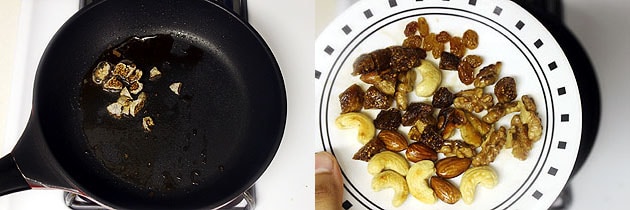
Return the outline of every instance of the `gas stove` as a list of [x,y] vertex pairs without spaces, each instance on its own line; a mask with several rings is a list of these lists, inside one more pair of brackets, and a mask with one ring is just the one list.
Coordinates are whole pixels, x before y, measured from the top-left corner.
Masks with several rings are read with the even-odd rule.
[[[315,147],[304,141],[304,135],[316,136],[309,133],[314,124],[305,123],[303,119],[309,119],[314,101],[309,97],[298,97],[312,94],[312,87],[301,85],[311,82],[310,71],[305,72],[304,66],[312,66],[312,44],[314,40],[313,26],[301,22],[313,18],[313,5],[289,0],[276,0],[272,1],[251,0],[247,2],[249,22],[267,42],[277,60],[282,72],[287,92],[287,101],[288,111],[285,131],[282,142],[271,164],[252,189],[226,206],[232,209],[300,209],[304,204],[313,203],[313,159],[312,155]],[[1,155],[9,153],[20,137],[26,125],[31,108],[33,83],[39,61],[49,41],[62,24],[83,6],[89,4],[91,0],[22,0],[18,26],[18,39],[16,44],[15,63],[7,113],[6,141],[0,145]],[[60,190],[47,190],[29,190],[0,197],[0,209],[96,209],[86,199]],[[284,31],[297,30],[310,35],[297,37]],[[292,9],[279,14],[276,5],[284,5]],[[238,8],[239,4],[233,4],[232,7]],[[286,16],[299,17],[287,19]]]

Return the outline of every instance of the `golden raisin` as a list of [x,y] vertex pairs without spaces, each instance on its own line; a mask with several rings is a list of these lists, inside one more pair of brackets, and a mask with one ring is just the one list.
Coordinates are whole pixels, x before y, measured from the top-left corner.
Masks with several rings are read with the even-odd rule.
[[437,59],[440,58],[441,55],[444,50],[444,43],[436,42],[435,42],[433,46],[432,53],[433,57]]
[[474,73],[474,68],[467,62],[460,62],[457,68],[459,78],[462,83],[468,85],[472,84],[475,78]]
[[494,88],[494,92],[497,97],[498,101],[501,103],[506,103],[510,102],[516,98],[517,96],[516,88],[516,84],[514,78],[510,77],[504,77],[499,80],[496,84]]
[[461,38],[456,36],[452,36],[450,42],[450,52],[460,58],[466,53],[466,49],[464,43],[463,43]]
[[468,55],[464,57],[462,61],[465,62],[467,62],[472,68],[476,68],[480,66],[483,62],[483,60],[480,56],[476,55]]
[[436,35],[436,40],[441,43],[445,43],[450,41],[451,37],[451,36],[448,32],[444,31],[441,31],[440,33]]
[[420,34],[420,36],[425,37],[429,35],[429,26],[425,18],[423,17],[419,17],[417,21],[418,30]]
[[418,23],[416,21],[412,21],[408,23],[405,28],[404,33],[405,36],[408,37],[415,35],[418,29]]
[[474,30],[470,30],[470,29],[464,32],[462,39],[465,46],[470,49],[476,49],[478,45],[478,35]]
[[425,37],[424,38],[422,46],[422,49],[424,49],[428,51],[432,50],[435,44],[436,46],[437,42],[435,39],[435,35],[434,33],[430,33]]

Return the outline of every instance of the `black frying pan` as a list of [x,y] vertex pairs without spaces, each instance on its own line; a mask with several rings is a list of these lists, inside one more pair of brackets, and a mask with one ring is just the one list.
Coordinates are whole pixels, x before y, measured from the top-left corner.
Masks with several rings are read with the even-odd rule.
[[[262,39],[249,25],[216,3],[200,0],[177,1],[173,0],[109,0],[92,4],[78,12],[57,32],[44,53],[37,72],[32,113],[27,128],[14,150],[0,161],[0,195],[36,187],[54,187],[83,194],[106,206],[126,209],[189,208],[214,208],[238,196],[254,183],[270,163],[279,145],[284,129],[286,113],[286,99],[283,81],[279,68],[271,52]],[[92,70],[100,59],[116,63],[123,59],[134,60],[139,68],[146,70],[142,80],[148,100],[138,117],[112,118],[104,108],[117,98],[117,94],[104,92],[89,80]],[[133,37],[153,37],[148,41],[131,43],[121,57],[113,56],[110,50]],[[148,82],[148,69],[157,66],[164,75],[156,82]],[[142,126],[142,116],[151,116],[156,124],[150,132],[145,132]],[[182,82],[180,94],[174,94],[167,86],[175,82]]]

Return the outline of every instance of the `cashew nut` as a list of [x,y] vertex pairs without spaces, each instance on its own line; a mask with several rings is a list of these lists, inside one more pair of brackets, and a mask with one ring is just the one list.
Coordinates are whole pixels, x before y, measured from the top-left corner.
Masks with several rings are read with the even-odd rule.
[[349,129],[356,128],[358,132],[357,137],[358,141],[365,144],[374,137],[376,131],[375,127],[371,118],[366,115],[361,113],[352,112],[348,113],[342,114],[336,118],[335,123],[338,128],[343,129]]
[[416,163],[412,165],[406,177],[407,182],[409,186],[409,190],[412,196],[418,200],[424,203],[429,204],[435,203],[437,200],[433,190],[429,187],[428,180],[436,171],[433,162],[429,160],[424,160]]
[[462,196],[463,201],[467,204],[471,204],[473,201],[476,188],[478,184],[486,188],[491,189],[498,183],[498,178],[496,172],[489,166],[479,166],[477,167],[473,167],[467,170],[462,176],[460,185],[460,189]]
[[441,83],[442,78],[441,71],[434,66],[431,62],[425,60],[421,60],[421,65],[413,69],[420,72],[422,77],[422,81],[416,85],[415,92],[416,96],[426,97],[430,96],[434,93]]
[[383,151],[373,156],[368,162],[368,172],[373,175],[375,175],[386,169],[394,171],[398,173],[403,176],[407,175],[409,167],[407,160],[401,155],[397,153],[389,151]]
[[409,193],[409,189],[406,181],[404,177],[396,172],[387,170],[380,173],[373,177],[372,182],[372,189],[377,192],[382,190],[386,188],[392,188],[394,191],[394,196],[392,200],[392,205],[396,207],[400,206],[405,202],[407,198]]

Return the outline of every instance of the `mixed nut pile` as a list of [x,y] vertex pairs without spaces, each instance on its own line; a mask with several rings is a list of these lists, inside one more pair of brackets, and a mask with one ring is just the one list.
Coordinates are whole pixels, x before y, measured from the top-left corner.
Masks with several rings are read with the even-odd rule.
[[[421,202],[431,204],[439,200],[452,205],[462,199],[467,205],[472,203],[477,185],[492,189],[499,180],[491,164],[502,150],[510,149],[516,159],[525,160],[534,143],[540,139],[542,134],[542,124],[533,99],[526,94],[517,99],[516,80],[511,77],[499,78],[502,62],[487,65],[476,72],[483,62],[482,56],[466,54],[467,50],[477,49],[479,35],[473,30],[466,30],[461,37],[451,35],[447,32],[431,33],[425,17],[419,17],[417,21],[412,21],[406,25],[404,32],[406,37],[401,46],[392,46],[360,55],[354,62],[352,75],[360,76],[360,80],[370,85],[365,92],[358,83],[352,85],[339,95],[341,111],[335,122],[339,129],[357,128],[358,132],[357,140],[364,145],[355,153],[353,159],[368,162],[368,172],[373,175],[372,188],[376,191],[391,187],[395,192],[392,205],[401,206],[410,194]],[[442,71],[457,71],[459,79],[462,83],[473,88],[454,92],[442,85]],[[432,99],[430,103],[409,101],[409,95],[412,91],[418,96]],[[381,109],[375,120],[363,113],[363,109]],[[502,118],[513,113],[509,127],[495,123]],[[430,60],[425,60],[428,51],[440,63],[436,66]],[[421,83],[415,84],[418,72],[422,77]],[[460,176],[459,188],[452,179]],[[402,127],[409,130],[406,135],[398,130]],[[462,139],[455,139],[458,130]],[[493,94],[485,91],[492,86]],[[445,44],[449,44],[449,52],[445,51]]]
[[[123,60],[114,65],[106,61],[100,61],[92,71],[92,82],[102,87],[103,91],[114,93],[119,93],[118,99],[106,107],[108,114],[118,120],[124,117],[136,117],[143,108],[148,97],[146,93],[142,92],[144,85],[140,81],[143,75],[143,71],[135,66],[137,65],[129,60]],[[143,128],[147,133],[156,125],[150,116],[144,116],[142,123]],[[149,70],[149,81],[156,81],[163,75],[155,66]],[[177,82],[170,85],[169,87],[175,94],[179,95],[181,83]]]

